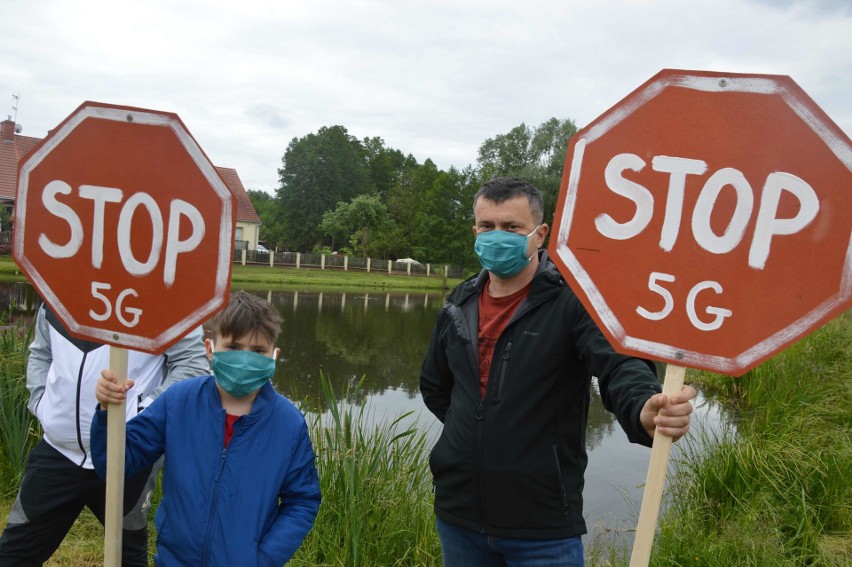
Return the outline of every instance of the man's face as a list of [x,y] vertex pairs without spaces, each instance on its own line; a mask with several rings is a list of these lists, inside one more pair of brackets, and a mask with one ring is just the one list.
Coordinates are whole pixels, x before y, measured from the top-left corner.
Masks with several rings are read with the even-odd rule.
[[207,351],[208,358],[212,359],[213,352],[230,351],[238,350],[247,351],[252,351],[274,359],[278,358],[279,350],[269,338],[260,333],[254,333],[235,339],[230,336],[219,336],[215,340],[206,339],[205,344]]
[[537,249],[541,247],[548,232],[548,225],[543,223],[537,226],[529,201],[526,197],[521,196],[498,203],[480,197],[474,206],[475,224],[473,228],[474,236],[493,230],[501,230],[526,236],[535,230],[528,240],[527,257],[533,255]]

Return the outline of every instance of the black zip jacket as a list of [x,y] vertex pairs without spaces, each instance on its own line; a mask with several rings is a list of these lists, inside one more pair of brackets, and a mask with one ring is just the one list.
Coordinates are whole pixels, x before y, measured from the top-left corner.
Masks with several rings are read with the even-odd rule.
[[652,441],[639,423],[639,412],[648,398],[661,390],[652,362],[616,353],[543,250],[529,294],[500,336],[496,346],[485,397],[481,398],[478,368],[478,299],[489,273],[485,271],[457,286],[438,316],[420,378],[420,388],[426,405],[445,426],[430,455],[430,467],[435,481],[435,512],[446,522],[490,535],[531,539],[567,538],[585,533],[582,498],[587,457],[585,439],[592,375],[597,376],[604,406],[615,415],[631,441],[650,446]]

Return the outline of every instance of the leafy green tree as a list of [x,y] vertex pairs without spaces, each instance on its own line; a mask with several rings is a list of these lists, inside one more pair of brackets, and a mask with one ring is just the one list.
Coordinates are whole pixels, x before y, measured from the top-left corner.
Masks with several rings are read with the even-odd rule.
[[317,132],[291,141],[282,159],[283,167],[279,169],[280,185],[276,193],[280,219],[283,225],[283,239],[286,247],[296,250],[308,250],[322,243],[323,236],[320,226],[324,212],[335,207],[338,202],[346,202],[357,196],[373,191],[369,173],[365,165],[366,150],[360,141],[350,135],[344,126],[321,127]]
[[349,247],[346,251],[365,256],[379,256],[386,257],[388,252],[387,247],[391,242],[385,235],[394,231],[395,226],[388,214],[387,208],[377,195],[361,195],[354,198],[349,202],[341,202],[335,209],[325,213],[321,225],[321,230],[326,234],[334,238],[347,238]]
[[379,137],[364,138],[362,143],[366,151],[365,164],[376,193],[384,197],[398,181],[406,161],[405,156],[398,150],[385,147],[384,141]]
[[419,259],[438,264],[443,263],[472,269],[477,261],[472,251],[473,239],[471,228],[474,224],[472,210],[472,199],[478,187],[471,167],[460,171],[451,167],[449,172],[438,172],[424,192],[421,206],[417,214],[414,253]]
[[259,235],[260,240],[267,243],[271,248],[283,246],[283,227],[279,213],[279,208],[274,196],[262,190],[254,190],[248,189],[247,193],[254,208],[261,220]]
[[403,257],[412,256],[412,236],[415,219],[425,188],[437,172],[437,167],[429,160],[421,166],[410,153],[403,162],[396,182],[384,196],[384,201],[387,205],[390,217],[396,224],[397,232],[393,254],[397,257]]
[[536,185],[543,194],[544,202],[545,222],[551,222],[560,185],[569,139],[577,130],[575,123],[569,119],[560,120],[552,117],[533,129],[523,123],[508,132],[488,139],[479,148],[477,177],[481,183],[498,176],[516,176],[527,180]]

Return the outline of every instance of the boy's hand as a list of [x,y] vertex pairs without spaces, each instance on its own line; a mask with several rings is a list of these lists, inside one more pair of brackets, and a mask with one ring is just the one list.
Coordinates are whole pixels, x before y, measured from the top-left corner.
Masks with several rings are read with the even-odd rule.
[[96,397],[100,405],[101,409],[107,409],[108,404],[120,404],[126,400],[126,393],[134,384],[133,380],[129,378],[121,385],[118,384],[117,376],[109,369],[104,369],[101,374],[96,386]]

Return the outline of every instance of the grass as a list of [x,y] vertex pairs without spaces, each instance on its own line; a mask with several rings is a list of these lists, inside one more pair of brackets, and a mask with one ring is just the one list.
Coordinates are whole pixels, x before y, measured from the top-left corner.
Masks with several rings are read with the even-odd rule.
[[31,329],[25,329],[20,324],[11,326],[5,325],[12,317],[6,316],[0,318],[3,329],[0,333],[0,456],[0,495],[14,495],[23,473],[29,451],[39,439],[40,433],[38,422],[27,409],[29,395],[26,385],[25,369],[26,365],[27,347],[31,341]]
[[369,414],[369,405],[356,405],[351,401],[358,398],[359,385],[343,394],[339,401],[328,380],[321,375],[324,397],[324,412],[314,415],[310,428],[316,453],[323,500],[314,528],[289,564],[297,566],[327,566],[414,565],[427,567],[441,565],[440,546],[433,524],[431,478],[426,461],[427,451],[424,433],[402,426],[410,412],[392,419],[375,421]]
[[[246,289],[257,288],[292,289],[301,291],[307,289],[327,291],[357,291],[366,289],[433,292],[442,293],[458,285],[462,280],[432,275],[431,277],[389,274],[385,271],[373,271],[349,270],[308,268],[274,267],[259,264],[243,266],[236,262],[232,267],[231,283],[235,288]],[[0,281],[26,281],[25,277],[10,256],[0,256]]]
[[652,565],[667,566],[839,566],[852,564],[852,427],[852,362],[852,326],[847,314],[740,378],[696,374],[704,390],[713,390],[731,411],[733,427],[715,434],[703,432],[701,442],[689,441],[668,493],[676,495],[661,525]]

